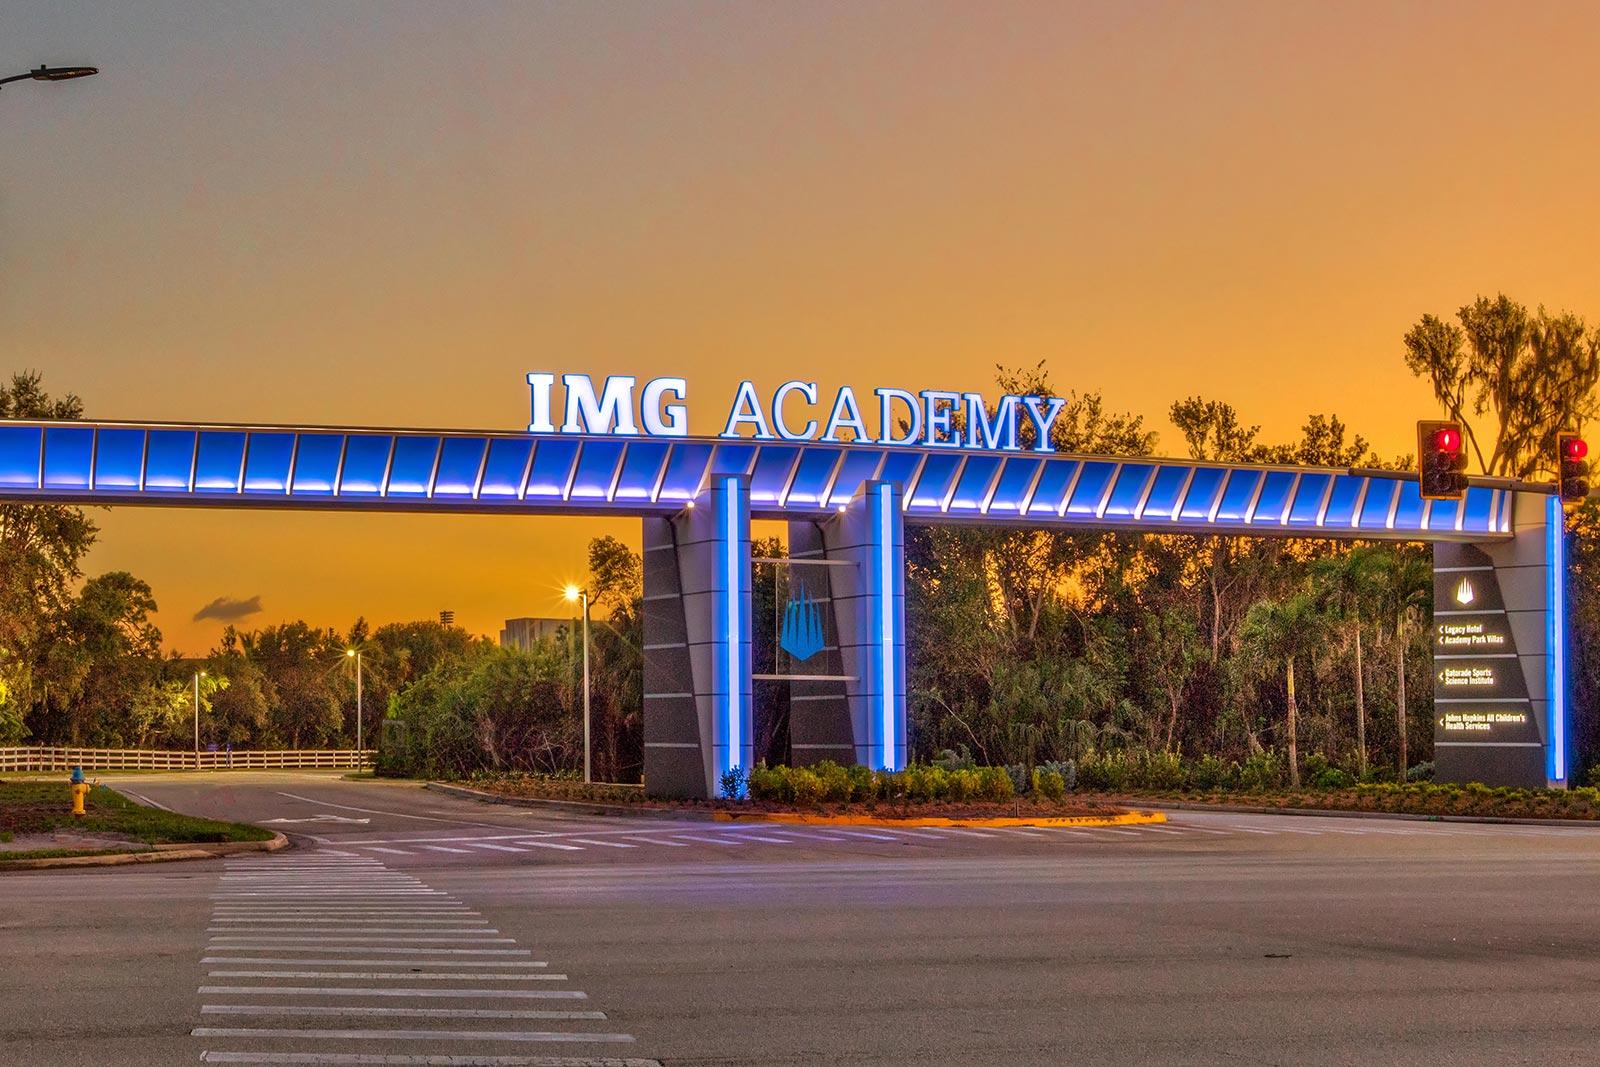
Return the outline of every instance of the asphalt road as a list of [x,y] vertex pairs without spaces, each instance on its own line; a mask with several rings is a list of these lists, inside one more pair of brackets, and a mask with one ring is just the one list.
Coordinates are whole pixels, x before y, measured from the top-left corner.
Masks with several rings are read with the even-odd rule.
[[1111,830],[949,831],[783,828],[538,812],[457,799],[405,784],[351,782],[309,773],[126,777],[123,788],[177,810],[275,825],[298,846],[276,855],[144,867],[0,875],[0,1064],[425,1064],[572,1067],[582,1064],[1505,1064],[1592,1060],[1600,1046],[1600,830],[1176,812],[1167,826]]

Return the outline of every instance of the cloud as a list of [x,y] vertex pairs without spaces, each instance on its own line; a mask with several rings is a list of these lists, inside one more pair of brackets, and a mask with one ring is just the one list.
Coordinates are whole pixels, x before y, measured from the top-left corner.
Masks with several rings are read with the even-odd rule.
[[207,604],[194,614],[193,621],[212,619],[227,622],[233,622],[262,611],[261,598],[259,594],[242,600],[225,597],[219,597]]

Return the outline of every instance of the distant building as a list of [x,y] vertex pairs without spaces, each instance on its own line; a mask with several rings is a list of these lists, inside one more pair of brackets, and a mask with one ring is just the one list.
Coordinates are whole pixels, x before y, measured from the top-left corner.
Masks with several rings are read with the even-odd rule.
[[445,626],[453,626],[455,621],[455,614],[453,610],[446,609],[439,612],[439,619],[441,624]]
[[501,647],[509,647],[528,652],[539,641],[557,637],[569,631],[571,620],[565,619],[527,617],[506,620],[504,628],[500,632],[499,643]]

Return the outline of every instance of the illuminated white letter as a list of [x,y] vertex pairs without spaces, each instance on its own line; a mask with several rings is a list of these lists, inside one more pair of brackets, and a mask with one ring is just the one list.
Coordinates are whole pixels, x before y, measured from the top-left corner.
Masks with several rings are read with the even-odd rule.
[[852,441],[861,441],[867,438],[864,422],[852,388],[846,384],[839,389],[822,438],[827,441],[839,441],[838,431],[847,427],[853,431]]
[[817,398],[817,386],[814,382],[789,381],[780,386],[775,392],[772,405],[772,423],[779,437],[785,440],[808,440],[815,436],[817,425],[815,419],[806,421],[803,429],[797,432],[792,431],[787,427],[783,410],[784,403],[789,393],[800,392],[810,404],[815,405]]
[[529,372],[526,377],[528,383],[531,388],[531,418],[527,431],[531,433],[553,433],[555,428],[551,420],[551,397],[555,376],[550,373]]
[[962,443],[960,436],[954,432],[953,418],[956,405],[961,401],[961,394],[944,391],[925,390],[920,393],[925,407],[925,444],[931,446],[960,447]]
[[633,404],[634,378],[630,376],[607,377],[602,395],[597,401],[591,380],[587,375],[564,374],[562,378],[566,391],[566,418],[562,430],[566,433],[588,433],[636,435],[638,431],[634,418]]
[[773,440],[774,436],[769,428],[753,383],[747,380],[740,383],[725,429],[719,436],[736,438],[741,436],[737,428],[740,424],[749,423],[755,428],[753,438],[757,440]]
[[[1051,428],[1066,402],[1060,397],[1041,398],[1036,396],[1026,396],[1023,401],[1036,430],[1036,439],[1034,450],[1038,452],[1051,452],[1055,451],[1050,435]],[[1041,412],[1041,406],[1048,400],[1048,407]]]
[[966,447],[1010,451],[1017,451],[1016,436],[1016,409],[1018,398],[1012,394],[1002,397],[992,421],[989,417],[983,396],[977,393],[966,393]]
[[646,433],[655,436],[687,436],[686,407],[681,403],[663,404],[663,396],[669,394],[679,402],[686,398],[687,382],[684,378],[665,377],[654,379],[647,383],[643,393],[641,414]]
[[[905,445],[915,443],[922,432],[923,419],[921,406],[915,394],[905,390],[890,388],[880,388],[875,391],[880,400],[880,430],[878,443],[884,445]],[[905,404],[909,415],[908,429],[904,437],[897,438],[894,433],[894,422],[893,403],[897,399]]]

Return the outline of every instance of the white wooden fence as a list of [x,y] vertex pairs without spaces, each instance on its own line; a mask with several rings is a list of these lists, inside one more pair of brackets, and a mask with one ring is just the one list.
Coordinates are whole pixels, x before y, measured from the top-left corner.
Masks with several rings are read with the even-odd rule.
[[371,765],[372,750],[327,750],[189,751],[22,746],[0,749],[0,772],[69,770],[74,767],[96,770],[197,770],[302,769],[351,769]]

